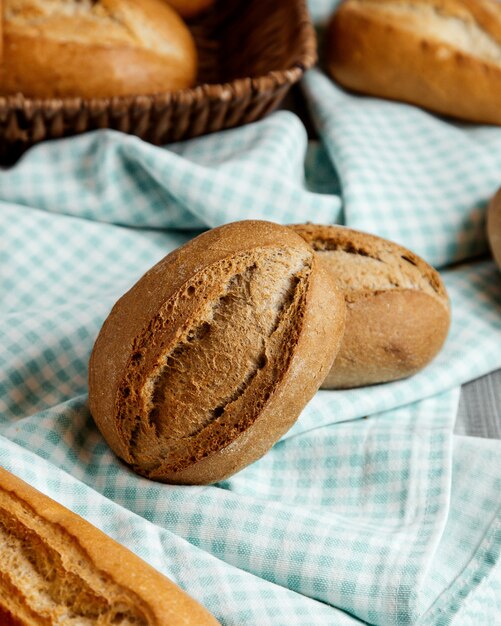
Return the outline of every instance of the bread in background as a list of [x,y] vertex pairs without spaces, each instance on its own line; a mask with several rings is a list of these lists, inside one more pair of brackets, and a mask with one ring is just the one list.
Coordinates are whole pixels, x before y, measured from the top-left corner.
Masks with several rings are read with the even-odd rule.
[[330,272],[345,296],[347,308],[345,334],[337,357],[321,388],[348,388],[392,381],[415,374],[432,360],[440,350],[446,338],[450,322],[450,307],[445,287],[437,271],[416,255],[405,248],[385,239],[339,226],[326,226],[310,224],[292,226],[313,248],[326,269]]
[[85,520],[38,491],[4,469],[0,468],[0,623],[4,626],[11,624],[28,626],[78,626],[96,624],[103,626],[213,626],[219,623],[212,615],[171,581]]
[[0,85],[0,95],[21,93],[28,97],[52,98],[57,97],[76,97],[93,98],[155,93],[190,87],[195,81],[197,69],[196,48],[190,32],[180,17],[162,0],[3,0],[4,10],[4,70]]
[[328,72],[343,86],[361,93],[402,101],[428,108],[439,113],[481,123],[501,124],[501,3],[493,0],[344,0],[334,14],[326,34],[326,60]]

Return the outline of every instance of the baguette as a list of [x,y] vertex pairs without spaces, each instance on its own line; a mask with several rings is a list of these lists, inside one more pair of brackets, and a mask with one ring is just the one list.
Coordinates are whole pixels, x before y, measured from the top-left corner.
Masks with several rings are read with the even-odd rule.
[[498,103],[501,90],[501,3],[491,0],[344,0],[334,14],[327,31],[326,46],[326,58],[328,71],[341,85],[358,92],[406,102],[424,107],[436,112],[476,122],[501,124],[501,108]]
[[125,548],[114,541],[89,523],[0,467],[0,625],[5,626],[160,626],[205,626],[218,624],[217,620],[176,585]]
[[222,480],[262,456],[295,421],[308,400],[313,396],[330,368],[342,338],[345,310],[344,300],[329,274],[319,266],[310,246],[288,228],[267,222],[241,221],[206,232],[167,256],[149,271],[115,304],[95,343],[89,366],[89,406],[95,421],[114,452],[140,474],[160,481],[189,484],[207,484]]
[[21,93],[29,97],[51,98],[56,97],[77,97],[92,98],[154,93],[189,87],[194,83],[197,69],[196,49],[191,34],[178,15],[162,0],[4,0],[4,30],[3,73],[0,84],[0,95]]
[[345,295],[347,310],[345,334],[337,358],[322,385],[325,389],[355,387],[391,381],[412,375],[428,364],[441,348],[446,338],[450,322],[450,307],[445,287],[438,273],[422,259],[405,248],[382,238],[342,227],[307,224],[291,226],[315,249],[320,260],[332,275]]
[[492,253],[494,259],[501,271],[501,188],[492,199],[489,205],[487,213],[487,231],[489,243]]

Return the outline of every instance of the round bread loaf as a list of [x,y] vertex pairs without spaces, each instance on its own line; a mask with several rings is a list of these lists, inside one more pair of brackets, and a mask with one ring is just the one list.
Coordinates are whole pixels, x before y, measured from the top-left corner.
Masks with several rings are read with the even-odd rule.
[[219,623],[213,616],[175,584],[125,548],[80,517],[43,494],[4,469],[0,468],[0,624],[4,626],[80,626],[94,624],[104,626],[215,626]]
[[321,387],[326,389],[355,387],[400,379],[415,373],[429,363],[441,348],[446,338],[450,322],[450,308],[446,290],[437,271],[419,257],[403,247],[379,237],[342,227],[307,224],[291,226],[316,250],[319,259],[330,272],[345,296],[347,307],[345,334],[337,358]]
[[490,247],[494,258],[501,271],[501,189],[499,189],[495,196],[492,199],[489,205],[487,215],[487,230]]
[[3,73],[0,86],[1,95],[20,93],[29,97],[105,97],[153,93],[189,87],[195,80],[197,68],[196,49],[191,34],[179,16],[162,0],[4,0],[4,12]]
[[222,480],[262,456],[295,421],[328,373],[343,337],[345,303],[330,274],[320,266],[311,247],[289,228],[261,221],[242,221],[208,231],[168,255],[148,272],[116,303],[100,332],[91,355],[89,371],[89,401],[91,413],[110,447],[139,474],[161,481],[190,484],[206,484]]

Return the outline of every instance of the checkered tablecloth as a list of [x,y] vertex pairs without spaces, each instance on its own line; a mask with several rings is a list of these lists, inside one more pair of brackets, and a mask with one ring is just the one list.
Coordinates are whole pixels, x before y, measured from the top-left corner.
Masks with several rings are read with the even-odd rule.
[[[320,70],[313,70],[302,84],[321,142],[308,143],[302,122],[292,113],[279,112],[254,125],[162,148],[107,130],[35,147],[14,167],[0,172],[0,464],[102,528],[186,589],[227,625],[450,625],[495,624],[501,614],[501,442],[452,435],[461,384],[501,367],[501,275],[489,258],[475,258],[487,250],[484,228],[485,204],[501,181],[501,129],[455,124],[412,107],[342,93]],[[228,480],[206,488],[160,485],[137,476],[114,457],[96,428],[87,408],[87,361],[95,338],[114,301],[161,257],[205,228],[247,217],[292,222],[341,223],[392,238],[440,267],[452,300],[453,323],[445,348],[430,366],[411,379],[363,389],[318,392],[294,426],[266,456]],[[319,21],[332,6],[317,1],[311,7]]]

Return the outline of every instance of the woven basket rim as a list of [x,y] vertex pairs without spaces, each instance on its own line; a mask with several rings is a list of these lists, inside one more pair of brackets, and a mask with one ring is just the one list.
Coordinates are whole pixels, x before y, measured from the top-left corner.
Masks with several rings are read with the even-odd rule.
[[249,90],[259,92],[271,91],[283,85],[297,83],[307,70],[314,66],[318,58],[316,36],[304,0],[300,1],[297,6],[300,12],[298,23],[300,29],[298,57],[289,68],[270,71],[262,75],[237,78],[225,83],[204,83],[191,88],[151,94],[141,94],[96,98],[69,97],[61,98],[32,98],[17,94],[0,96],[0,109],[17,109],[55,111],[68,108],[78,110],[85,108],[96,110],[103,110],[107,108],[149,108],[156,105],[174,104],[178,102],[189,104],[210,100],[218,100],[233,97],[235,93],[245,95]]

